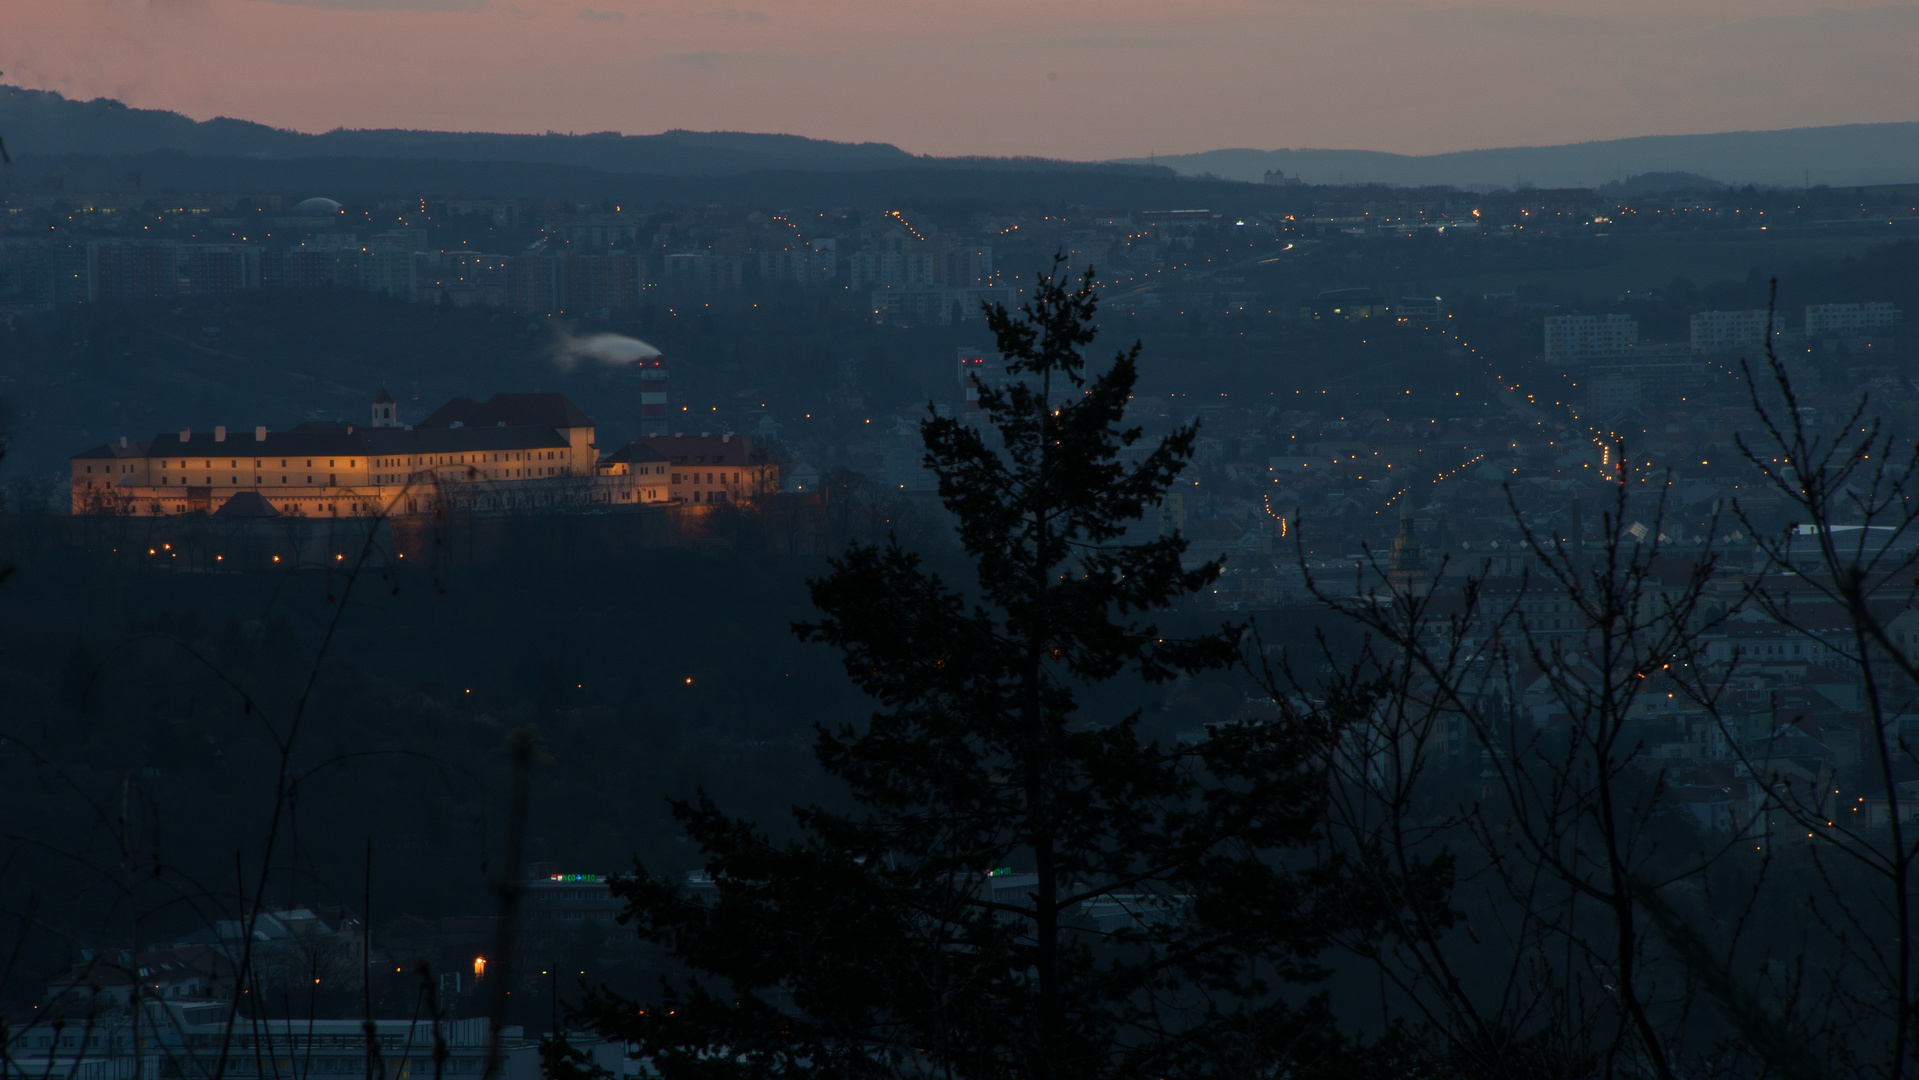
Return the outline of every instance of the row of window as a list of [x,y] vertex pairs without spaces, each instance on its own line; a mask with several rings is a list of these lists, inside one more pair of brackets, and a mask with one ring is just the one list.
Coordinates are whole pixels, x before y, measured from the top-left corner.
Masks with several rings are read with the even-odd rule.
[[[328,474],[326,482],[328,486],[337,486],[337,474]],[[290,483],[288,475],[281,475],[278,482],[283,485]],[[256,475],[253,483],[257,486],[266,482],[263,477]],[[306,475],[304,484],[311,485],[315,482],[312,475]],[[170,477],[162,476],[160,481],[163,486],[170,485]],[[208,477],[204,482],[207,487],[214,484],[216,478]],[[230,485],[238,485],[240,480],[236,477],[230,477]],[[189,485],[189,478],[182,477],[182,485]]]
[[[420,465],[467,464],[469,455],[463,454],[451,454],[426,457],[400,457],[373,459],[371,463],[374,467],[394,467]],[[503,452],[471,455],[475,464],[489,462],[538,460],[560,460],[564,458],[564,451]]]
[[[430,462],[416,457],[375,459],[369,464],[392,467],[421,464],[466,464],[468,455],[435,455]],[[556,451],[534,452],[528,453],[497,453],[490,455],[471,455],[478,461],[556,460],[560,452]],[[132,473],[136,470],[132,464],[122,464],[117,466],[101,465],[97,467],[100,473]],[[171,459],[161,459],[158,467],[163,470],[171,468]],[[204,459],[202,468],[216,468],[212,459]],[[191,468],[188,459],[180,459],[180,469]],[[229,459],[229,468],[239,468],[239,459]],[[95,473],[96,466],[89,464],[84,467],[87,474]],[[326,467],[337,468],[337,459],[328,459]],[[264,459],[254,459],[254,468],[264,467]],[[314,467],[316,459],[305,459],[305,467]],[[357,468],[357,459],[349,459],[348,468]],[[289,467],[291,459],[281,459],[280,467]]]
[[[216,467],[212,460],[205,460],[202,467],[210,469]],[[264,466],[264,459],[254,459],[254,468],[260,468]],[[180,468],[186,469],[191,467],[188,459],[181,459]],[[239,468],[239,459],[230,459],[229,468]],[[169,459],[161,459],[160,464],[161,469],[169,468]],[[326,466],[330,468],[337,467],[337,460],[329,459]],[[314,467],[315,459],[306,459],[304,467]],[[280,467],[289,467],[289,459],[281,459]],[[357,459],[349,459],[349,467],[357,467]]]
[[[544,466],[539,468],[519,469],[484,470],[486,477],[513,479],[556,476],[566,474],[570,471],[566,467]],[[382,473],[371,476],[371,482],[377,484],[388,484],[405,482],[410,477],[396,473]],[[461,478],[456,475],[448,478],[455,480]]]

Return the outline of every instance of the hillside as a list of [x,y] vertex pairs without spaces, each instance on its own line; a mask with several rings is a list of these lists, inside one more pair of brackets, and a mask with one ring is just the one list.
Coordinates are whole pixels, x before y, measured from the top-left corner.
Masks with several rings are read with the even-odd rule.
[[1186,177],[1210,173],[1222,179],[1258,182],[1272,169],[1311,184],[1380,183],[1398,186],[1452,185],[1464,188],[1509,187],[1524,183],[1543,188],[1588,187],[1641,173],[1691,172],[1736,185],[1754,184],[1798,187],[1808,183],[1841,186],[1887,184],[1919,180],[1919,121],[1672,136],[1651,136],[1551,146],[1486,149],[1420,156],[1371,151],[1316,149],[1227,149],[1149,159]]
[[115,157],[170,152],[200,157],[266,160],[361,159],[506,163],[572,167],[612,173],[664,176],[737,176],[770,171],[844,172],[956,166],[985,169],[1152,172],[1144,167],[1115,163],[1078,163],[1026,158],[922,158],[885,143],[842,143],[790,135],[675,130],[653,135],[626,135],[616,132],[530,135],[400,130],[337,130],[315,135],[224,117],[199,122],[171,111],[131,108],[114,99],[72,100],[56,93],[0,85],[0,132],[16,160],[63,157]]

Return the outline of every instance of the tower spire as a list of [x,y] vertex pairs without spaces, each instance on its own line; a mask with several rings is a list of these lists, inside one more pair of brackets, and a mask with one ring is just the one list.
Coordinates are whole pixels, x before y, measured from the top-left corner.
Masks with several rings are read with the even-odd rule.
[[372,428],[388,428],[401,426],[397,415],[397,403],[385,386],[384,382],[372,400],[371,409]]

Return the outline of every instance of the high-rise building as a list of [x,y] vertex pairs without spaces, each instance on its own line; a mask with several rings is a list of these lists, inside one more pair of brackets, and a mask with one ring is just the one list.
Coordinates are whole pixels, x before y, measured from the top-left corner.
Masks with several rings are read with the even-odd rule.
[[[1690,345],[1694,353],[1713,353],[1763,349],[1767,339],[1768,311],[1761,309],[1734,311],[1712,311],[1696,313],[1691,318]],[[1771,333],[1776,337],[1784,332],[1784,317],[1777,314],[1771,314]]]
[[1638,337],[1637,321],[1633,316],[1621,314],[1598,315],[1547,316],[1544,323],[1544,359],[1548,362],[1565,362],[1625,355],[1633,349]]
[[1805,309],[1805,332],[1808,337],[1827,335],[1862,335],[1896,326],[1901,321],[1901,313],[1892,303],[1849,303],[1837,304],[1808,305]]

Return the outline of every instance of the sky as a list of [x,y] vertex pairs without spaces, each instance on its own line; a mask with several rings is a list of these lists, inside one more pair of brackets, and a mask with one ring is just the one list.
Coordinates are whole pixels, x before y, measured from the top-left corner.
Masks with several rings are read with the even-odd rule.
[[1447,0],[364,0],[0,0],[0,70],[6,83],[206,117],[226,115],[315,133],[337,127],[651,133],[671,129],[783,132],[836,140],[890,142],[912,152],[1104,159],[1238,147],[1367,149],[1417,153],[1666,134],[1919,119],[1919,5],[1830,4],[1790,0],[1526,0],[1501,5]]

